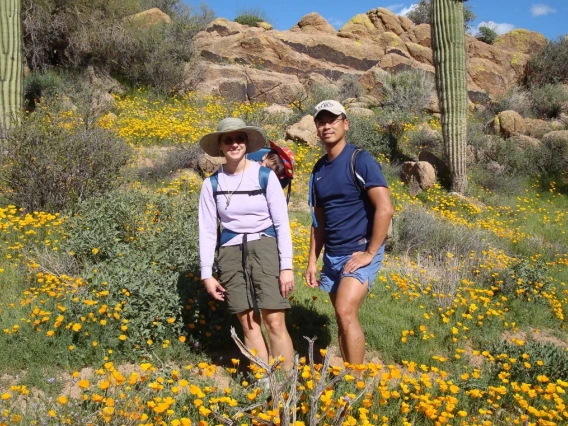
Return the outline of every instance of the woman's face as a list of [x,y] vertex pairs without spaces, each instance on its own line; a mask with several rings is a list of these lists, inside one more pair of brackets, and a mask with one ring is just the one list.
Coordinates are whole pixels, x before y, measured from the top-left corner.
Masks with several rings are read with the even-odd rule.
[[227,133],[222,135],[219,141],[219,147],[221,151],[227,160],[239,161],[245,156],[248,144],[248,139],[246,133],[238,131]]

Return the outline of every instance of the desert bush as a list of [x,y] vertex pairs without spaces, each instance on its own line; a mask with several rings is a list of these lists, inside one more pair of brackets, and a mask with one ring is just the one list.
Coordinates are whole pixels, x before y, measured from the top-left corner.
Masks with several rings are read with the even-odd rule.
[[[411,20],[417,25],[422,24],[430,24],[430,15],[431,5],[430,0],[421,0],[415,4],[407,14],[407,17]],[[476,16],[470,7],[464,4],[464,25],[466,30],[470,29],[471,24],[476,18]]]
[[524,117],[529,117],[533,115],[530,93],[526,90],[518,86],[513,86],[506,91],[503,95],[499,97],[491,104],[490,109],[494,114],[507,110],[514,110]]
[[568,39],[562,38],[555,41],[549,41],[547,45],[542,51],[536,52],[532,55],[527,64],[524,79],[525,85],[529,87],[540,86],[547,84],[556,84],[568,81],[568,67],[565,66],[568,61]]
[[522,147],[512,138],[505,140],[498,139],[489,155],[492,160],[503,166],[503,173],[512,176],[516,175],[523,176],[536,176],[546,170],[548,160],[549,156],[546,147],[540,146],[530,146]]
[[201,149],[197,144],[186,147],[175,147],[169,150],[151,166],[143,167],[139,168],[137,171],[138,178],[152,180],[159,180],[164,178],[181,169],[188,168],[197,169],[197,165],[203,151]]
[[348,98],[358,98],[362,93],[362,88],[360,84],[356,75],[345,74],[339,81],[339,87],[338,100],[342,101]]
[[519,195],[525,192],[528,181],[526,177],[508,175],[501,173],[497,173],[489,168],[474,167],[469,175],[470,181],[473,185],[480,187],[495,193],[506,195]]
[[530,90],[530,99],[532,108],[537,117],[542,118],[554,118],[559,116],[562,111],[564,106],[568,103],[568,91],[560,84],[543,84],[545,85],[532,87]]
[[384,108],[388,110],[399,111],[407,111],[419,113],[429,105],[435,93],[435,84],[432,76],[421,70],[407,70],[385,76],[383,83],[383,91],[384,97],[382,103]]
[[64,77],[51,69],[45,72],[33,72],[24,78],[24,97],[26,100],[26,109],[30,111],[30,106],[35,108],[35,103],[39,101],[42,97],[51,98],[55,97],[57,95],[64,93]]
[[508,296],[518,297],[527,300],[531,300],[537,298],[540,293],[545,292],[550,293],[552,284],[550,280],[547,276],[548,268],[543,260],[535,262],[530,262],[524,259],[521,259],[511,266],[505,274],[505,278],[501,287],[501,291]]
[[374,156],[387,155],[385,156],[390,157],[392,149],[392,140],[389,134],[379,131],[376,118],[356,115],[354,115],[349,117],[349,130],[347,136],[349,142],[358,147],[365,149]]
[[437,217],[423,208],[413,207],[402,210],[395,222],[395,241],[394,250],[399,253],[417,252],[426,256],[431,255],[435,256],[439,253],[453,253],[458,259],[460,255],[467,256],[472,252],[479,253],[491,246],[495,246],[497,242],[496,237],[488,232],[472,229],[466,230],[462,228],[456,233],[456,225]]
[[60,65],[66,68],[84,68],[87,64],[103,68],[128,79],[132,79],[134,84],[153,85],[163,93],[178,87],[182,82],[184,64],[193,58],[192,37],[213,15],[202,10],[201,14],[192,13],[189,9],[178,4],[170,1],[162,2],[171,12],[172,24],[149,25],[126,18],[145,9],[144,5],[136,0],[113,2],[74,0],[61,5],[54,0],[47,0],[43,2],[34,2],[26,0],[23,6],[24,50],[27,61],[32,70],[44,70]]
[[478,33],[476,36],[477,39],[488,44],[493,44],[498,35],[494,28],[493,28],[489,26],[480,26],[479,29]]
[[[521,346],[516,343],[512,343],[504,341],[499,341],[490,345],[489,352],[494,358],[489,370],[489,375],[491,382],[501,385],[503,380],[498,375],[503,371],[508,372],[508,378],[511,382],[524,383],[539,383],[544,376],[547,382],[553,383],[559,380],[568,381],[568,352],[561,347],[556,346],[551,343],[547,343],[530,341]],[[515,358],[516,362],[510,360]],[[529,363],[528,367],[525,363]]]
[[[84,291],[91,295],[104,293],[104,299],[99,302],[109,307],[109,313],[118,312],[121,321],[115,321],[110,317],[106,329],[93,328],[93,332],[108,334],[108,337],[90,335],[90,339],[99,337],[108,347],[142,345],[149,339],[158,342],[179,338],[184,327],[181,317],[190,295],[189,286],[180,286],[181,278],[188,276],[192,282],[199,268],[197,240],[197,201],[138,191],[125,192],[117,190],[81,204],[66,224],[66,236],[65,251],[71,254],[90,271],[88,277],[89,287]],[[89,307],[84,304],[74,304],[67,309],[78,316],[88,314]],[[128,335],[128,340],[121,343],[117,338],[117,334]],[[127,323],[127,332],[120,327]]]
[[234,21],[242,25],[248,25],[246,26],[256,27],[258,23],[263,22],[270,22],[265,11],[259,8],[251,8],[249,9],[245,9],[238,11]]
[[0,180],[4,182],[8,190],[5,195],[17,205],[32,211],[43,209],[60,211],[82,200],[105,192],[117,185],[121,167],[125,165],[131,156],[131,150],[129,146],[110,132],[99,128],[68,128],[65,123],[58,123],[55,118],[43,109],[27,117],[20,126],[14,129],[3,142],[0,160]]
[[546,164],[546,172],[550,175],[559,175],[568,171],[568,142],[562,133],[551,133],[543,137],[543,143],[547,153]]
[[295,99],[290,103],[296,113],[297,120],[306,114],[313,114],[314,108],[317,104],[324,100],[333,99],[339,99],[340,90],[337,86],[330,84],[329,85],[317,83],[312,83],[308,88],[306,93],[298,93]]
[[[496,189],[500,187],[507,188],[508,183],[519,182],[515,179],[509,179],[505,177],[534,177],[545,171],[550,157],[548,150],[545,146],[521,146],[515,138],[503,139],[499,136],[486,134],[484,124],[474,120],[468,120],[468,144],[473,148],[474,156],[474,161],[479,168],[486,171],[476,171],[474,177],[483,187]],[[492,174],[496,182],[490,182]]]
[[442,134],[426,127],[423,126],[406,132],[407,143],[406,144],[408,151],[417,157],[422,150],[428,151],[436,155],[441,158],[444,154],[443,149],[443,143]]

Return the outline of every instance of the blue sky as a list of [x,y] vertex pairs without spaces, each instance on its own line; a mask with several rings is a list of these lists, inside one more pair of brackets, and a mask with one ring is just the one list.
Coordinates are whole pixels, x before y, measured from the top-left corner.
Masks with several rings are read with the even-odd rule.
[[[215,12],[217,17],[222,17],[232,20],[238,12],[247,9],[259,9],[264,11],[275,28],[282,30],[287,30],[296,24],[302,16],[314,11],[319,13],[331,24],[338,29],[348,20],[356,14],[363,13],[377,7],[385,7],[398,14],[405,14],[417,1],[392,0],[378,1],[361,0],[357,1],[317,0],[262,1],[254,0],[208,0],[204,3]],[[568,0],[545,0],[541,1],[519,0],[471,0],[467,3],[478,17],[474,22],[475,29],[480,24],[488,24],[492,26],[500,33],[507,32],[514,28],[522,28],[543,33],[548,39],[555,39],[568,33]],[[202,1],[198,0],[182,0],[191,6],[198,8]]]

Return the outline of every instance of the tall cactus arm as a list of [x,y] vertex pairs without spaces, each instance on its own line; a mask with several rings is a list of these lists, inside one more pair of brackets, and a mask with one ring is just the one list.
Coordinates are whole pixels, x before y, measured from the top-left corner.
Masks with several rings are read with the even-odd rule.
[[21,113],[23,101],[23,68],[22,47],[21,24],[21,0],[0,0],[0,132],[4,129],[10,128],[18,119]]
[[467,116],[467,80],[464,21],[464,11],[463,0],[432,0],[431,19],[432,42],[435,70],[436,87],[442,114],[442,129],[446,158],[451,172],[452,190],[463,194],[467,188],[466,160]]

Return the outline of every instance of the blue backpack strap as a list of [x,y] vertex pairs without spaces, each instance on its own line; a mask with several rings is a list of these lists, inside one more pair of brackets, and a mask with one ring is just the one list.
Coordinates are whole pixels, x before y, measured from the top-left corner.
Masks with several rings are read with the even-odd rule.
[[259,173],[259,182],[260,186],[263,191],[263,192],[266,196],[266,191],[271,170],[272,169],[262,166],[260,166]]
[[312,172],[310,176],[308,190],[309,188],[309,198],[308,200],[311,214],[314,227],[316,228],[318,227],[318,223],[315,214],[315,198],[314,177],[314,173]]
[[210,180],[212,188],[213,196],[216,202],[217,195],[218,183],[218,171],[217,171],[210,176]]

